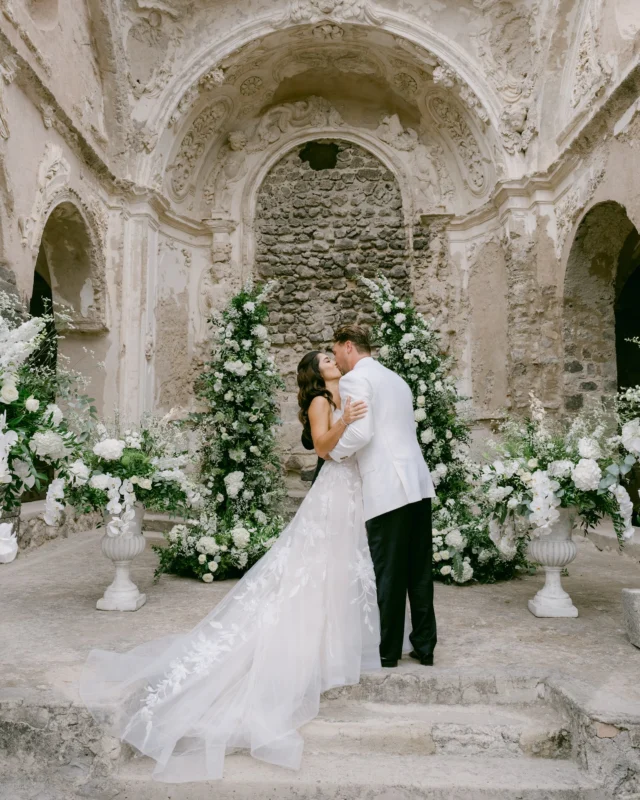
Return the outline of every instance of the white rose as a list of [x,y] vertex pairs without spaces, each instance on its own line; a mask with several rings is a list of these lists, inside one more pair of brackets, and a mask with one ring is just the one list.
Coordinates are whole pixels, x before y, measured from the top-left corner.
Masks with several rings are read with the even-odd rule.
[[446,430],[445,436],[447,440],[451,440],[453,436],[452,432],[450,430]]
[[439,562],[441,560],[441,556],[439,552],[434,552],[433,555],[433,559],[435,562]]
[[440,569],[440,573],[444,576],[450,575],[452,571],[452,567],[449,565],[445,565]]
[[19,393],[16,386],[13,382],[9,382],[5,380],[0,391],[0,401],[6,404],[12,403],[18,399]]
[[26,410],[30,412],[37,412],[40,406],[40,401],[32,396],[30,396],[25,403]]
[[435,434],[432,428],[429,428],[422,432],[420,438],[422,443],[426,445],[432,442],[435,438]]
[[439,392],[443,391],[443,385],[442,381],[437,380],[434,384],[434,389]]
[[425,420],[426,418],[426,411],[422,408],[417,408],[414,413],[414,417],[416,422],[421,422]]
[[574,468],[571,474],[571,477],[577,489],[584,491],[593,491],[597,490],[603,473],[595,460],[586,458],[582,458]]
[[202,576],[202,580],[207,583],[211,583],[213,580],[213,575],[210,573],[206,573]]
[[385,359],[389,357],[390,350],[388,345],[383,345],[380,349],[379,353],[381,358]]
[[538,466],[538,459],[534,458],[532,458],[527,462],[527,466],[531,469],[536,469]]
[[218,569],[218,563],[215,561],[210,561],[208,565],[208,568],[212,574],[214,572]]
[[125,441],[114,439],[104,439],[104,440],[95,444],[93,448],[93,453],[100,458],[110,461],[120,459],[125,447]]
[[424,395],[419,395],[416,400],[417,404],[420,408],[424,406],[426,401]]

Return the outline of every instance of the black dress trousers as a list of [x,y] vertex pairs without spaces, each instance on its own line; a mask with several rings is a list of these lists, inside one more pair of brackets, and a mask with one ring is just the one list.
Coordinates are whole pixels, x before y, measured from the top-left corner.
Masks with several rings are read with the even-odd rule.
[[408,593],[411,613],[412,630],[410,641],[419,656],[423,657],[433,654],[437,639],[436,621],[433,603],[431,499],[424,499],[418,502],[406,505],[366,521],[368,540],[376,577],[378,606],[380,611],[381,634],[380,655],[382,660],[394,661],[401,658],[404,634],[406,599]]

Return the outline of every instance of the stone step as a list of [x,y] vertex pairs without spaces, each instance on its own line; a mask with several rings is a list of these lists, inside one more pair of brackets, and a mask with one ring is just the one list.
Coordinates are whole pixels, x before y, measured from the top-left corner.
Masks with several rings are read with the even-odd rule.
[[571,762],[528,758],[475,757],[388,755],[359,756],[347,754],[323,755],[305,755],[299,773],[259,762],[244,754],[227,756],[223,781],[171,785],[161,784],[151,779],[152,763],[145,758],[132,762],[110,782],[109,790],[118,790],[117,800],[223,800],[344,800],[364,797],[368,800],[601,800],[603,791]]
[[548,707],[517,706],[499,707],[487,705],[443,705],[336,702],[323,705],[318,717],[302,729],[306,753],[332,753],[369,754],[374,752],[403,755],[480,755],[513,757],[526,755],[547,758],[568,758],[571,754],[571,735],[564,720]]

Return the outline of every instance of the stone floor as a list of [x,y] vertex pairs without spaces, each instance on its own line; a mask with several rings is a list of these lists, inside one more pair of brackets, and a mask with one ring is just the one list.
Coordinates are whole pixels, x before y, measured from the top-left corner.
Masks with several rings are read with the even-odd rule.
[[[47,543],[0,568],[0,607],[4,616],[0,628],[0,663],[3,689],[36,689],[77,701],[76,682],[83,662],[92,647],[123,650],[166,633],[190,629],[231,588],[232,582],[208,584],[165,576],[157,583],[152,583],[156,557],[149,547],[133,566],[132,576],[149,600],[137,613],[99,612],[94,604],[111,578],[112,566],[101,554],[99,544],[101,533],[94,531]],[[564,582],[580,612],[579,619],[554,620],[534,618],[527,609],[527,601],[541,585],[542,575],[528,576],[509,583],[486,586],[435,586],[439,633],[437,667],[453,670],[471,668],[521,671],[530,669],[557,670],[588,683],[595,700],[616,695],[620,702],[640,702],[640,651],[629,644],[622,626],[620,591],[623,587],[640,588],[640,565],[616,552],[600,552],[590,542],[578,537],[579,554]],[[398,669],[407,671],[424,669],[407,660]],[[155,534],[146,534],[152,542]]]

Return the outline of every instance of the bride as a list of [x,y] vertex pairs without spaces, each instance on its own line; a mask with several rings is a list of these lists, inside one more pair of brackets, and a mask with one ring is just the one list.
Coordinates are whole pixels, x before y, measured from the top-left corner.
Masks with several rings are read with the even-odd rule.
[[[92,713],[102,719],[106,710],[116,735],[156,761],[154,778],[170,783],[222,778],[226,752],[239,748],[249,750],[255,758],[293,769],[300,768],[304,741],[297,730],[318,715],[320,694],[333,687],[359,683],[361,670],[379,667],[379,621],[374,573],[366,537],[360,477],[354,456],[340,463],[328,460],[295,516],[271,549],[191,632],[150,642],[123,654],[92,650],[81,678],[80,695]],[[328,356],[314,350],[303,357],[298,367],[300,419],[310,430],[317,453],[325,458],[352,422],[368,414],[365,403],[348,401],[341,410],[338,384],[342,373]]]

